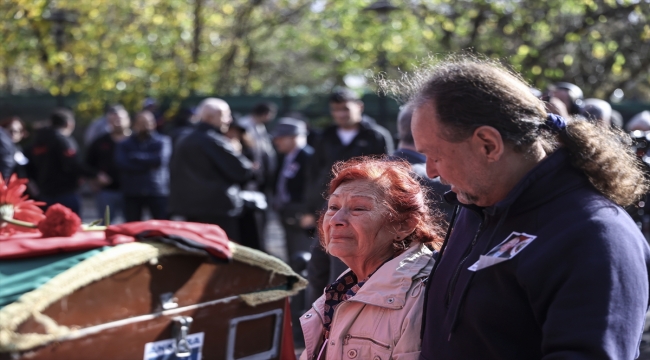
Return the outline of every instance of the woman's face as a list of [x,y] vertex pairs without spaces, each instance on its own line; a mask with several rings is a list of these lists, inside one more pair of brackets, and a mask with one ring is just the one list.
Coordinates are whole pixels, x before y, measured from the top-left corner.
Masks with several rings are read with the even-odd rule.
[[323,219],[322,230],[327,251],[332,255],[337,257],[350,267],[354,267],[354,264],[362,264],[371,261],[383,261],[393,253],[392,243],[395,239],[396,235],[390,223],[386,220],[387,210],[382,201],[383,197],[371,182],[364,180],[355,180],[340,185],[331,195],[328,201],[328,207]]

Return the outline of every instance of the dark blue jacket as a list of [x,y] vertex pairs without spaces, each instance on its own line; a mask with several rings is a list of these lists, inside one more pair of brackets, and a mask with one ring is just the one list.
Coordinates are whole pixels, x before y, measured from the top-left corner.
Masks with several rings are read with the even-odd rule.
[[[637,351],[648,304],[650,250],[642,234],[626,212],[596,191],[583,174],[571,166],[565,150],[558,150],[531,170],[502,201],[491,207],[462,206],[438,266],[429,281],[424,311],[424,328],[421,359],[441,360],[446,359],[632,359]],[[513,232],[526,233],[537,237],[511,259],[474,272],[467,269],[507,237]],[[448,200],[455,200],[455,193],[448,193]]]
[[135,134],[124,140],[118,144],[115,153],[115,158],[116,164],[120,171],[121,175],[122,192],[127,196],[165,196],[169,194],[169,170],[168,166],[171,153],[171,140],[166,136],[153,132],[149,138],[143,140],[138,138]]

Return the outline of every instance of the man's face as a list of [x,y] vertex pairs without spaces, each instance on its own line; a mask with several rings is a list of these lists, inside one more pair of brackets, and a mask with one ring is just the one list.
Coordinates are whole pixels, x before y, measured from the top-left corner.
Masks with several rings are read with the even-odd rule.
[[273,142],[276,148],[277,152],[283,154],[287,154],[291,152],[297,145],[297,136],[293,136],[287,135],[289,136],[278,136],[273,138]]
[[451,185],[451,190],[456,193],[459,201],[465,204],[475,204],[481,206],[488,206],[493,204],[481,203],[486,199],[485,195],[489,193],[488,178],[486,180],[485,163],[481,161],[481,154],[477,154],[476,146],[472,146],[471,137],[460,142],[451,142],[444,139],[444,127],[439,121],[432,105],[426,104],[414,110],[412,124],[412,130],[417,150],[427,156],[426,164],[427,174],[430,178],[440,177],[441,183]]
[[156,123],[154,118],[141,113],[137,115],[135,122],[133,126],[133,131],[140,135],[148,134],[152,132],[156,127]]
[[334,102],[330,102],[330,113],[333,118],[336,125],[343,128],[351,128],[357,125],[362,119],[363,107],[363,103],[360,101],[347,101],[342,103]]
[[124,110],[119,110],[115,112],[111,112],[106,115],[108,124],[116,131],[121,131],[125,129],[128,129],[130,125],[130,121],[128,113]]
[[221,120],[222,124],[225,124],[229,126],[232,122],[233,120],[231,112],[231,109],[228,107],[230,106],[223,106],[221,110],[222,115]]
[[232,121],[232,117],[230,108],[225,103],[220,106],[214,107],[209,107],[203,110],[203,114],[202,115],[203,121],[217,128],[220,128],[223,132],[227,131]]
[[18,143],[23,139],[25,132],[22,123],[19,121],[12,121],[10,125],[7,130],[9,133],[11,137],[13,143]]
[[67,121],[67,125],[66,128],[65,128],[68,133],[68,134],[72,134],[74,131],[76,125],[76,121],[74,119],[70,119]]

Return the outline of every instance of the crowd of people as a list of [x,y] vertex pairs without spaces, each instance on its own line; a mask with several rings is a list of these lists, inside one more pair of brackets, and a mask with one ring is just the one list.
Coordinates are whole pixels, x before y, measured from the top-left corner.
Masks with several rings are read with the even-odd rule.
[[472,358],[531,359],[554,354],[590,354],[596,357],[631,358],[637,346],[648,301],[647,267],[650,251],[636,224],[620,212],[620,206],[631,206],[647,189],[643,173],[619,142],[618,127],[631,131],[650,131],[650,112],[641,113],[625,125],[621,116],[603,99],[584,99],[582,89],[571,83],[558,83],[543,92],[530,88],[509,72],[488,63],[464,60],[438,67],[397,116],[395,136],[364,114],[364,103],[355,92],[344,88],[331,92],[328,105],[333,123],[314,136],[301,114],[290,114],[267,126],[278,114],[274,103],[257,103],[246,116],[234,117],[226,100],[207,97],[195,109],[184,108],[167,124],[150,98],[133,117],[122,105],[112,105],[85,129],[83,157],[73,136],[75,117],[70,109],[55,109],[46,128],[35,130],[28,143],[25,125],[17,116],[4,120],[0,134],[0,171],[6,179],[13,173],[30,180],[29,195],[50,205],[60,203],[81,214],[80,187],[84,182],[93,193],[99,215],[109,208],[111,215],[129,222],[145,219],[145,209],[152,218],[218,224],[232,240],[263,251],[267,215],[276,212],[284,229],[289,264],[298,271],[306,258],[309,283],[305,298],[293,300],[294,325],[300,312],[307,359],[340,358],[339,354],[363,358]]

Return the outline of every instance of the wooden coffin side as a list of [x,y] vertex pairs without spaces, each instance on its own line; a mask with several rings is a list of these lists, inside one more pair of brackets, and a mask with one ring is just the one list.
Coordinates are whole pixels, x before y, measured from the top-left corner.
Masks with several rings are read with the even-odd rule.
[[[81,263],[79,269],[72,269],[58,276],[44,285],[44,289],[38,289],[0,310],[0,352],[21,352],[54,342],[62,344],[87,328],[109,323],[188,307],[233,298],[248,305],[257,305],[275,302],[303,289],[306,281],[293,273],[287,265],[274,258],[254,250],[233,245],[233,262],[229,264],[210,262],[207,257],[187,253],[156,244],[157,252],[153,252],[147,257],[137,257],[140,264],[122,269],[107,276],[85,273],[94,269],[101,272],[104,266],[115,269],[113,261],[118,261],[122,257],[103,253],[102,261]],[[121,245],[150,251],[145,244],[134,244]],[[100,279],[82,286],[84,276]],[[212,316],[226,319],[230,315],[213,311]],[[121,339],[116,336],[114,346],[120,346]]]
[[[78,329],[160,311],[164,310],[163,306],[170,308],[182,307],[242,294],[258,292],[265,290],[286,287],[288,282],[285,276],[275,276],[262,269],[238,262],[227,264],[210,263],[208,258],[185,255],[171,255],[160,258],[156,264],[143,264],[117,273],[79,289],[53,303],[41,313],[54,320],[58,325]],[[43,325],[32,316],[17,328],[19,333],[46,333]],[[163,299],[170,299],[165,305]]]
[[0,360],[25,358],[34,360],[57,359],[75,360],[100,359],[143,359],[145,352],[145,344],[173,338],[173,318],[177,316],[189,316],[193,318],[189,334],[203,333],[204,339],[201,351],[203,359],[240,359],[259,354],[266,354],[265,359],[279,359],[284,315],[284,300],[279,300],[254,307],[249,306],[238,297],[228,298],[188,307],[183,307],[149,315],[136,317],[85,329],[71,337],[26,352],[10,354],[0,354]]

